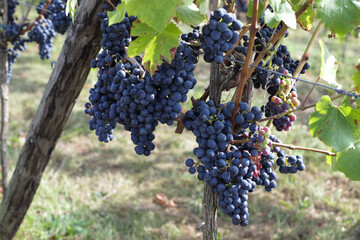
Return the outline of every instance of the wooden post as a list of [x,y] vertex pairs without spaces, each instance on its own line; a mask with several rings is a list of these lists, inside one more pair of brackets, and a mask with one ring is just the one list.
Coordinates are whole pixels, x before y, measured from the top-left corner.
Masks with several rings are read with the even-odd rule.
[[[218,235],[217,228],[217,197],[216,193],[211,192],[210,187],[207,183],[204,183],[203,208],[204,219],[203,232],[203,240],[216,240]],[[215,105],[219,104],[221,100],[222,88],[222,79],[220,76],[220,72],[219,65],[212,62],[210,70],[210,81],[209,94],[209,98],[214,101]],[[211,11],[217,9],[220,5],[220,0],[211,0],[209,7]]]
[[[84,85],[90,70],[90,61],[95,58],[101,47],[100,43],[101,39],[100,21],[96,13],[100,11],[104,0],[83,0],[77,12],[74,23],[70,28],[55,68],[52,73],[42,99],[29,129],[24,146],[23,146],[12,178],[9,184],[7,192],[0,206],[0,240],[7,240],[12,239],[20,226],[38,188],[43,174],[58,140],[64,128],[75,103]],[[120,1],[112,1],[116,4]]]
[[[203,207],[204,211],[203,240],[216,240],[218,236],[217,225],[217,195],[211,192],[209,184],[204,183]],[[214,101],[215,105],[220,104],[222,92],[224,88],[224,77],[221,76],[220,69],[218,64],[212,63],[210,71],[210,77],[209,98]],[[253,84],[250,80],[244,87],[244,92],[242,96],[242,101],[250,104],[251,102],[253,88]],[[220,5],[220,0],[212,0],[210,3],[210,10],[216,10]]]

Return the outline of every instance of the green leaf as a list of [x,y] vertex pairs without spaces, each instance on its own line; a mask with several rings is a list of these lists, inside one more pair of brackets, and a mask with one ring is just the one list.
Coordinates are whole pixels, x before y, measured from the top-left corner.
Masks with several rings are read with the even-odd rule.
[[324,42],[320,39],[319,42],[321,50],[321,66],[320,70],[321,70],[320,74],[320,78],[324,81],[328,83],[333,87],[337,88],[341,88],[342,86],[336,82],[336,74],[338,67],[337,61],[335,57],[332,55],[330,53]]
[[347,148],[351,145],[356,141],[360,139],[360,128],[358,124],[360,121],[360,109],[354,109],[350,106],[344,105],[344,104],[339,107],[335,106],[332,102],[329,96],[323,96],[320,102],[317,103],[315,107],[315,112],[310,115],[310,121],[309,123],[310,131],[313,137],[317,137],[327,145],[332,147],[336,151],[340,152]]
[[159,32],[145,24],[140,22],[141,21],[137,21],[133,24],[132,33],[133,36],[140,36],[131,42],[128,48],[128,54],[130,57],[134,57],[144,51],[145,53],[143,59],[143,65],[146,71],[150,72],[152,76],[157,69],[157,65],[161,64],[164,60],[170,62],[174,56],[177,48],[179,44],[178,37],[181,33],[175,24],[171,23],[167,26],[165,30],[161,32]]
[[[352,79],[354,82],[354,88],[358,94],[359,92],[360,94],[360,70],[359,68],[358,72],[356,72]],[[359,67],[360,69],[360,64]]]
[[315,0],[316,7],[317,11],[317,17],[319,17],[324,24],[326,28],[330,29],[331,32],[341,35],[344,35],[351,31],[360,24],[360,2],[355,2],[351,0]]
[[[326,157],[327,161],[327,165],[328,163],[331,167],[332,172],[333,171],[337,171],[338,169],[336,167],[336,157],[334,156],[327,155]],[[331,149],[330,148],[330,152],[337,153],[335,150]]]
[[295,13],[292,9],[291,5],[285,0],[270,0],[270,1],[269,5],[272,7],[273,11],[266,9],[264,13],[264,17],[265,23],[269,26],[273,28],[277,26],[280,21],[282,21],[289,27],[293,29],[296,29],[296,18]]
[[72,20],[72,22],[74,22],[74,18],[76,13],[76,8],[77,0],[68,0],[66,4],[65,15],[71,14],[70,15],[70,16]]
[[207,15],[209,11],[209,0],[201,0],[197,1],[197,6],[199,7],[200,11],[201,14],[205,14]]
[[[252,18],[253,10],[253,6],[254,0],[250,0],[250,1],[248,6],[247,17]],[[264,8],[264,2],[263,0],[260,4],[259,2],[258,14],[258,18],[261,18]]]
[[359,181],[360,179],[360,141],[356,141],[353,146],[348,147],[348,148],[341,152],[337,153],[336,162],[336,170],[344,173],[346,177],[350,178],[352,180]]
[[109,26],[111,26],[113,24],[119,23],[123,20],[125,16],[126,10],[125,4],[119,4],[116,8],[116,10],[114,11],[108,12]]
[[[309,31],[310,31],[313,25],[313,23],[315,19],[315,12],[313,8],[312,7],[308,7],[298,18],[297,21],[304,30]],[[292,9],[296,12],[302,7],[305,2],[304,0],[291,0],[290,3],[292,5]]]
[[188,25],[192,25],[194,26],[198,25],[204,21],[206,19],[204,14],[201,14],[197,6],[193,3],[192,4],[179,7],[176,10],[176,14],[178,21],[180,21]]
[[162,32],[167,26],[170,22],[173,17],[176,17],[176,9],[185,3],[181,0],[145,0],[147,1],[141,0],[126,0],[125,5],[126,3],[126,9],[129,15],[133,15],[138,17],[141,21],[157,31],[158,32]]

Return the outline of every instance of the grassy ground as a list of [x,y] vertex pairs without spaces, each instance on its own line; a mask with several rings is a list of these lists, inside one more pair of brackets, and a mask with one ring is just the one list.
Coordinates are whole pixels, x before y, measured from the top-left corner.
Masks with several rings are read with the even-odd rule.
[[[66,127],[58,143],[43,177],[40,187],[17,235],[16,239],[164,239],[201,239],[201,231],[196,228],[201,223],[202,209],[202,184],[187,172],[183,162],[187,157],[191,157],[195,142],[192,134],[185,132],[181,135],[174,135],[174,127],[161,126],[156,131],[156,150],[148,157],[139,157],[134,153],[129,134],[119,127],[116,132],[114,141],[107,144],[99,143],[95,135],[88,128],[88,116],[83,114],[83,106],[87,99],[87,92],[96,80],[95,72],[92,72],[76,104]],[[296,151],[295,154],[303,154],[307,167],[305,172],[292,176],[279,176],[278,187],[270,194],[259,188],[249,195],[250,223],[247,228],[236,227],[231,224],[231,219],[219,214],[219,231],[222,239],[360,239],[360,207],[359,203],[360,191],[359,183],[350,181],[342,175],[330,172],[324,156]],[[9,157],[10,165],[13,170],[30,122],[39,103],[51,71],[50,62],[56,59],[64,38],[56,39],[54,54],[50,60],[40,61],[35,46],[28,46],[30,50],[23,54],[15,65],[14,74],[10,87],[10,114]],[[350,39],[346,48],[345,61],[340,60],[344,49],[334,40],[328,40],[328,46],[340,62],[339,79],[349,85],[351,76],[354,71],[353,64],[360,55],[357,39]],[[301,114],[297,123],[290,132],[277,134],[284,142],[318,148],[326,148],[321,142],[310,138],[307,123],[310,110]],[[300,58],[309,35],[305,33],[292,33],[287,41],[294,57]],[[192,94],[199,96],[206,85],[209,73],[207,65],[201,64],[196,73],[199,83]],[[315,45],[310,62],[313,67],[304,78],[314,80],[318,74],[320,50]],[[164,193],[178,205],[174,208],[163,208],[153,202],[156,193]],[[298,84],[300,96],[304,98],[310,86]],[[266,99],[260,91],[254,101],[259,104],[263,103]],[[309,104],[317,100],[322,90],[310,96]]]

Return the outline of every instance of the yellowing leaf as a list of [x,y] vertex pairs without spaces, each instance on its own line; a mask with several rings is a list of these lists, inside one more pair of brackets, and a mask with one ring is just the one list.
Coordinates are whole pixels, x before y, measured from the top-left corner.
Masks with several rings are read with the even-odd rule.
[[179,44],[178,37],[181,33],[175,24],[171,23],[167,26],[165,30],[161,32],[159,32],[145,24],[140,22],[141,21],[137,21],[133,24],[132,33],[133,36],[139,36],[135,40],[131,42],[128,48],[128,54],[130,57],[134,57],[144,51],[145,51],[143,58],[143,65],[146,71],[150,72],[152,76],[157,69],[157,65],[159,65],[164,61],[170,62],[174,55]]
[[113,24],[119,23],[124,19],[126,11],[125,4],[123,3],[124,4],[120,4],[117,6],[115,11],[108,12],[109,26]]
[[65,13],[66,15],[70,14],[70,16],[73,22],[74,22],[74,20],[76,12],[76,8],[77,0],[68,0],[66,4]]
[[[313,8],[312,7],[308,7],[298,18],[297,21],[304,30],[309,31],[310,31],[313,25],[313,23],[315,19],[315,12]],[[302,7],[305,2],[306,1],[292,0],[290,2],[294,11],[296,12]]]

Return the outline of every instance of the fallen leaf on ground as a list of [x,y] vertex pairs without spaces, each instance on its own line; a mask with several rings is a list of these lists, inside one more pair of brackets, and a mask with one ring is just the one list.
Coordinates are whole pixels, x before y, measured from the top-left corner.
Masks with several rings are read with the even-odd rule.
[[170,201],[166,195],[162,193],[159,193],[155,195],[155,202],[165,208],[177,207],[175,206],[177,206],[173,199],[170,199]]

